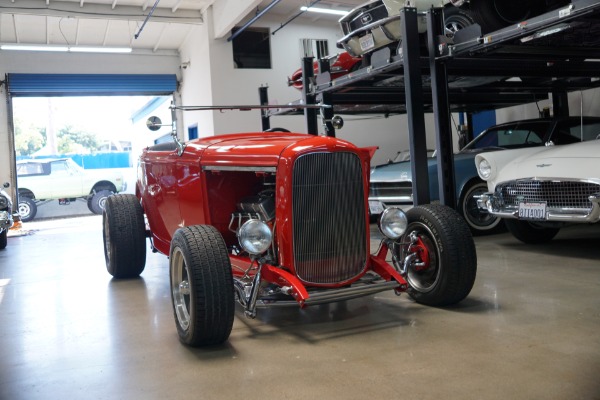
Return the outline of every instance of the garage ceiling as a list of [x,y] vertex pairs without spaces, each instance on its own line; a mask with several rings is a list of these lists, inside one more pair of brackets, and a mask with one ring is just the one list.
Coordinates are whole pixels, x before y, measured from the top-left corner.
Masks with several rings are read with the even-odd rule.
[[[204,14],[208,7],[213,6],[216,36],[226,37],[233,26],[243,24],[269,5],[273,0],[158,0],[76,0],[0,0],[0,44],[24,44],[58,46],[79,46],[132,47],[134,51],[157,52],[178,50],[195,25],[202,24]],[[268,15],[283,22],[296,15],[301,5],[308,5],[310,1],[282,0],[268,11]],[[340,10],[350,10],[365,0],[343,0],[334,2],[321,1],[315,6]],[[300,18],[306,21],[328,21],[337,26],[338,16],[310,13],[304,13]],[[145,18],[157,4],[151,18],[143,25]]]

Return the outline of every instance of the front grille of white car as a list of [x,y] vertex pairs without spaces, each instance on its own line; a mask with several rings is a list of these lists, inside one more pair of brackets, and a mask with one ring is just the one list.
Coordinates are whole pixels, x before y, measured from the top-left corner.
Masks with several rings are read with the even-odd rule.
[[301,156],[295,161],[293,175],[293,231],[295,270],[299,278],[306,282],[318,284],[330,284],[347,281],[359,275],[365,268],[367,256],[367,229],[365,195],[363,175],[360,159],[354,153],[341,152],[337,153],[314,153]]
[[496,186],[495,192],[498,198],[504,204],[499,204],[500,207],[507,208],[517,208],[520,202],[546,202],[548,208],[565,209],[572,209],[591,210],[592,204],[589,199],[591,195],[600,192],[600,184],[582,181],[535,180],[518,180],[513,181],[504,182]]

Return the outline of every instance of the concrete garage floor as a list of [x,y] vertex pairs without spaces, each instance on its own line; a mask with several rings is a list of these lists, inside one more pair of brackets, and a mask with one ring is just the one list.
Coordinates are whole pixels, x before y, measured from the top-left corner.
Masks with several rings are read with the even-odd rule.
[[447,309],[430,308],[413,303],[407,296],[398,297],[389,293],[303,310],[298,309],[260,310],[257,320],[247,320],[238,311],[229,343],[210,349],[185,348],[177,339],[168,290],[168,260],[162,255],[149,253],[146,269],[139,279],[120,281],[111,279],[104,267],[100,215],[79,218],[27,223],[24,228],[35,230],[33,235],[9,238],[8,248],[0,252],[0,399],[346,399],[600,399],[600,226],[567,228],[548,245],[529,247],[507,234],[476,238],[479,263],[478,277],[471,295],[458,306]]

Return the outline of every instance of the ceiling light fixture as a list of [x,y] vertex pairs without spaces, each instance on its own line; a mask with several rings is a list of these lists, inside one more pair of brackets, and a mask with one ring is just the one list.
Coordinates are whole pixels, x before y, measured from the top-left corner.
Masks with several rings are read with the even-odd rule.
[[133,48],[127,47],[113,47],[91,46],[66,46],[44,45],[14,44],[0,44],[0,50],[29,51],[56,52],[75,52],[98,53],[131,53]]
[[328,9],[324,8],[312,7],[306,7],[304,6],[299,9],[302,11],[312,12],[328,14],[339,15],[344,16],[348,14],[348,12],[347,11],[339,10]]

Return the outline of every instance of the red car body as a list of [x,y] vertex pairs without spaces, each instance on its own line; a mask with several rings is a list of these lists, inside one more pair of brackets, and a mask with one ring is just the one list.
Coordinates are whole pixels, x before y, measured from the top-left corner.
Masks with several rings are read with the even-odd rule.
[[[234,298],[243,306],[246,316],[254,318],[258,308],[289,305],[305,306],[346,300],[387,290],[407,292],[418,302],[437,306],[456,303],[468,295],[475,279],[476,261],[474,246],[467,227],[453,210],[439,205],[415,207],[405,215],[401,210],[393,210],[401,225],[403,215],[411,234],[383,240],[377,252],[370,255],[370,233],[368,203],[370,160],[373,149],[359,148],[341,139],[294,133],[272,133],[259,132],[208,137],[182,144],[173,142],[146,148],[140,157],[135,195],[109,196],[103,217],[105,257],[108,271],[116,278],[135,277],[143,271],[145,263],[145,238],[150,236],[153,249],[169,257],[171,290],[176,324],[182,343],[195,346],[220,343],[228,338],[233,321]],[[265,247],[256,253],[243,244],[245,222],[261,226],[271,235]],[[261,239],[260,235],[251,232],[250,240]]]
[[[346,52],[342,52],[334,56],[329,57],[331,79],[336,79],[353,71],[359,68],[362,61],[362,57],[355,57]],[[288,80],[288,86],[292,86],[301,91],[303,87],[302,72],[301,68],[295,71]],[[318,61],[314,61],[313,66],[315,75],[319,73]]]

